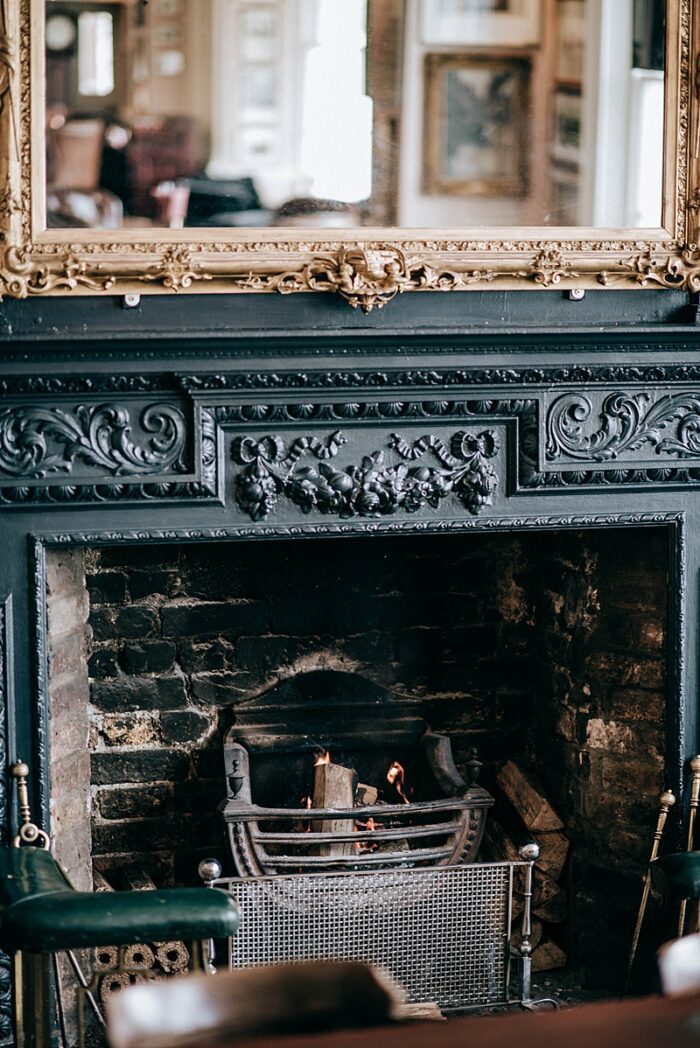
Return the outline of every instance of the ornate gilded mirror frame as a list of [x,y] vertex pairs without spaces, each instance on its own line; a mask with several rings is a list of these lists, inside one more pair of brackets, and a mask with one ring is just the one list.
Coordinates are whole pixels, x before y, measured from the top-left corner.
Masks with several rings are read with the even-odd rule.
[[448,230],[411,230],[372,228],[342,231],[285,229],[201,230],[46,230],[45,225],[45,189],[43,0],[0,0],[0,296],[23,297],[46,294],[110,294],[184,292],[334,292],[367,312],[405,291],[478,289],[656,287],[700,291],[700,248],[697,244],[700,203],[700,0],[667,0],[664,185],[662,226],[657,229],[588,229],[579,227]]

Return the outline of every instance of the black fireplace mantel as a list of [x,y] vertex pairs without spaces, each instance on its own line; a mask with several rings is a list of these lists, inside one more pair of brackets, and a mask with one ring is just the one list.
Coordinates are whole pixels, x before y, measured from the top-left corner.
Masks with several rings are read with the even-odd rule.
[[[0,309],[0,755],[3,766],[21,755],[32,767],[35,800],[48,826],[46,555],[52,548],[136,543],[418,533],[448,533],[663,525],[668,528],[670,578],[667,783],[682,791],[684,761],[698,749],[698,585],[700,558],[700,334],[688,296],[673,292],[599,292],[576,303],[557,293],[412,295],[367,318],[318,297],[201,296],[149,298],[130,310],[117,299],[66,298],[4,303]],[[0,777],[0,818],[6,838],[17,819],[5,776]]]

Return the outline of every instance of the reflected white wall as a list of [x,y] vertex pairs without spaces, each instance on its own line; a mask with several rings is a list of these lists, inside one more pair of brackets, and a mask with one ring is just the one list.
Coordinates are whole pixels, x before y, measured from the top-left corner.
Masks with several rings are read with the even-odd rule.
[[[292,197],[313,195],[348,202],[360,201],[371,195],[372,159],[372,104],[365,91],[366,0],[266,0],[256,5],[245,0],[214,0],[214,33],[212,151],[207,173],[214,178],[252,176],[265,205],[275,207]],[[243,20],[250,9],[269,12],[275,21],[274,45],[275,56],[270,63],[246,59],[247,45],[242,33]],[[267,91],[256,89],[260,81]]]
[[310,178],[310,191],[314,196],[354,202],[367,198],[371,195],[372,121],[372,104],[365,92],[366,0],[318,0],[317,42],[307,53],[303,105],[301,156],[301,170]]

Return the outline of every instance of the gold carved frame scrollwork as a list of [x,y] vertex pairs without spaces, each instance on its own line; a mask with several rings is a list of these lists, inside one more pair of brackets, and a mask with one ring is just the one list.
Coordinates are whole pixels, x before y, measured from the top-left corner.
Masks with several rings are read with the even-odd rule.
[[700,290],[700,158],[700,0],[667,0],[666,100],[663,219],[660,229],[496,228],[473,230],[405,230],[369,228],[339,231],[303,230],[47,230],[45,224],[43,0],[0,0],[0,295],[20,298],[44,294],[208,292],[334,292],[366,313],[406,291],[484,289],[646,287]]

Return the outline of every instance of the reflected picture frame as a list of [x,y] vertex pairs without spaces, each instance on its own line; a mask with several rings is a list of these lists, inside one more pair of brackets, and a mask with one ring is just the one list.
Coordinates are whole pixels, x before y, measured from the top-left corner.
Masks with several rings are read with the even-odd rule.
[[576,169],[580,168],[581,158],[582,126],[582,98],[580,88],[567,84],[560,84],[554,92],[553,105],[553,127],[551,153],[552,158],[556,163],[568,165]]
[[557,81],[580,85],[583,78],[583,71],[586,23],[585,18],[585,0],[557,0],[556,13],[556,21],[557,29],[555,50],[556,52],[555,67]]
[[456,53],[433,52],[425,55],[424,66],[425,97],[423,131],[424,153],[422,187],[425,194],[510,197],[515,198],[526,196],[528,191],[528,158],[527,117],[529,102],[531,63],[527,57],[515,57],[508,53]]
[[430,46],[442,45],[457,46],[528,46],[538,43],[540,30],[541,8],[540,0],[420,0],[421,38],[423,43]]
[[[177,229],[46,229],[44,0],[0,0],[0,297],[24,298],[48,295],[102,295],[196,293],[334,293],[367,313],[405,292],[499,289],[665,288],[700,291],[700,249],[697,245],[700,204],[698,96],[695,87],[696,56],[700,50],[700,0],[668,0],[665,66],[664,179],[661,223],[655,228],[516,227],[426,228],[369,227],[340,229],[315,228]],[[384,4],[394,0],[367,0]]]

